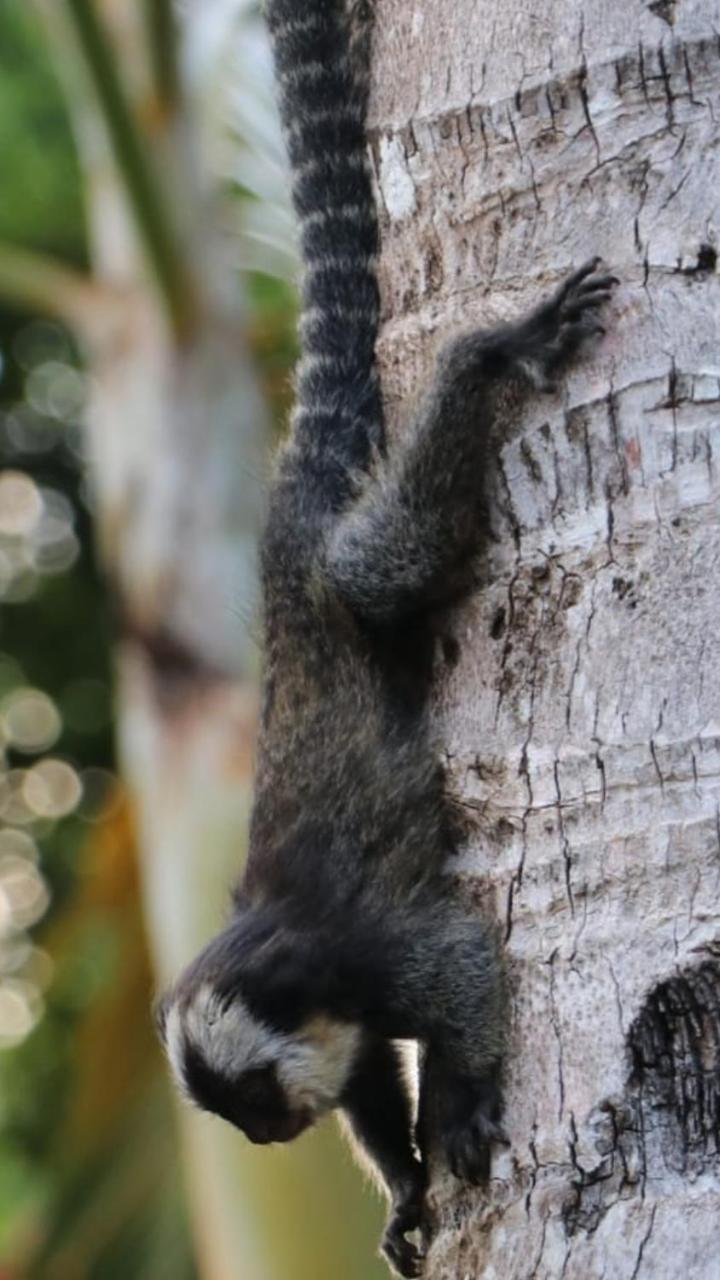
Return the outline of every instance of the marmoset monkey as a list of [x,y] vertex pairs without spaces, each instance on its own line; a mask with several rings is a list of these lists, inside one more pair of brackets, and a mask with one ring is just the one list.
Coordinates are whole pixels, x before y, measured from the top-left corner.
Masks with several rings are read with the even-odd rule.
[[[453,827],[427,714],[432,652],[431,614],[459,585],[478,537],[479,496],[489,429],[497,409],[527,389],[546,387],[586,340],[602,330],[597,317],[615,282],[594,259],[574,274],[550,300],[514,326],[464,334],[447,346],[412,430],[387,445],[375,355],[379,308],[375,267],[379,233],[364,138],[367,86],[358,8],[338,0],[266,0],[304,262],[301,360],[290,439],[280,455],[262,547],[265,648],[264,691],[249,858],[228,925],[191,964],[162,1002],[159,1019],[168,1055],[180,1085],[199,1105],[227,1119],[256,1143],[287,1142],[331,1109],[340,1108],[386,1185],[393,1204],[383,1244],[389,1262],[405,1277],[419,1275],[423,1251],[404,1237],[421,1224],[425,1179],[422,1153],[430,1122],[451,1170],[463,1180],[486,1178],[491,1143],[503,1140],[499,1075],[506,1013],[492,932],[464,907],[443,867],[453,846]],[[416,1146],[412,1109],[395,1043],[399,1039],[417,1040],[424,1053]]]

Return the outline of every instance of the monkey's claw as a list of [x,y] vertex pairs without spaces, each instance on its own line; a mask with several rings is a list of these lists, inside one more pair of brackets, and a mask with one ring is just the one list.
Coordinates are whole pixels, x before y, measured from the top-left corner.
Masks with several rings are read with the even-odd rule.
[[406,1235],[420,1229],[423,1219],[423,1196],[420,1188],[414,1188],[411,1192],[395,1203],[383,1237],[382,1250],[390,1265],[402,1276],[411,1279],[421,1276],[424,1260],[424,1254],[421,1248],[406,1239]]
[[413,1280],[421,1276],[424,1262],[424,1256],[420,1249],[401,1234],[397,1235],[388,1231],[383,1238],[382,1251],[392,1268],[401,1276]]
[[546,334],[540,361],[547,379],[551,382],[553,374],[565,363],[574,356],[583,343],[592,337],[604,335],[606,331],[598,318],[598,310],[610,301],[613,289],[619,282],[617,277],[609,273],[600,271],[601,259],[596,257],[587,262],[567,279],[550,301],[538,310],[537,318]]
[[585,342],[606,332],[598,317],[598,311],[610,301],[614,287],[619,283],[618,278],[602,269],[602,260],[595,256],[567,278],[557,291],[514,330],[515,357],[525,373],[538,388],[545,391],[554,391],[556,374],[576,355]]

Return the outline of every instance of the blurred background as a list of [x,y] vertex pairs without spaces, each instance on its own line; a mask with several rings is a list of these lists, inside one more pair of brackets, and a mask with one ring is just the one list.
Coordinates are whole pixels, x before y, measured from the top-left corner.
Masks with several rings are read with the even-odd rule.
[[153,994],[222,922],[229,883],[241,864],[250,791],[258,664],[254,553],[269,455],[287,409],[294,345],[296,260],[268,55],[257,5],[240,0],[0,0],[0,1280],[192,1280],[379,1280],[385,1269],[373,1258],[383,1215],[329,1122],[287,1149],[259,1151],[209,1117],[194,1116],[171,1095],[149,1015]]

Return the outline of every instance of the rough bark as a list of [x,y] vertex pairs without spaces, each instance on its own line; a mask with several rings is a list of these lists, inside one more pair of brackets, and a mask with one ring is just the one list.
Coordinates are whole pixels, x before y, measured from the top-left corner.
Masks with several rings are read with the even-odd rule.
[[382,286],[385,316],[381,347],[386,395],[394,421],[429,375],[433,349],[449,332],[519,314],[585,258],[600,252],[622,280],[605,340],[574,369],[558,396],[535,395],[520,423],[498,443],[486,478],[492,530],[477,564],[477,591],[447,622],[439,707],[453,792],[467,817],[468,843],[456,867],[504,932],[510,982],[507,1123],[513,1147],[495,1157],[489,1193],[468,1194],[438,1173],[432,1197],[438,1225],[426,1276],[583,1280],[714,1276],[717,1270],[720,1113],[720,641],[718,628],[720,331],[718,261],[720,165],[720,7],[716,1],[546,0],[530,9],[519,0],[457,0],[451,5],[377,0],[373,148],[383,215]]

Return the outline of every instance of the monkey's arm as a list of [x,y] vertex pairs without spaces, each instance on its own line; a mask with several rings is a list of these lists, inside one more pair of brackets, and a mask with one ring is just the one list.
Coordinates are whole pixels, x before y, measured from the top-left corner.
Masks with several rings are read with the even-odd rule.
[[447,580],[472,544],[477,531],[482,475],[489,430],[501,401],[518,401],[532,386],[548,390],[555,375],[590,336],[603,332],[596,311],[609,300],[615,278],[598,273],[599,259],[593,259],[567,280],[557,293],[520,323],[493,331],[476,331],[454,340],[440,357],[432,390],[407,440],[401,441],[387,460],[383,460],[354,506],[332,529],[326,551],[326,569],[332,585],[356,612],[377,621],[389,621],[447,592]]
[[421,1223],[424,1186],[423,1168],[413,1153],[411,1105],[398,1051],[389,1041],[369,1036],[340,1102],[354,1139],[379,1172],[391,1196],[391,1213],[383,1239],[383,1252],[402,1276],[414,1277],[420,1274],[422,1260],[419,1250],[405,1238],[405,1233],[416,1230]]
[[439,888],[436,897],[429,896],[425,907],[417,905],[398,930],[387,929],[359,954],[373,957],[372,971],[367,975],[358,972],[351,985],[357,990],[364,984],[362,1008],[358,1010],[360,1022],[376,1034],[417,1040],[426,1048],[421,1091],[418,1136],[423,1156],[430,1147],[441,1150],[451,1170],[466,1181],[480,1182],[488,1178],[490,1144],[506,1141],[501,1125],[500,1067],[504,1048],[505,997],[502,970],[495,937],[476,917],[468,915],[462,903]]

